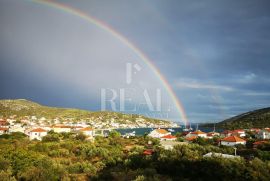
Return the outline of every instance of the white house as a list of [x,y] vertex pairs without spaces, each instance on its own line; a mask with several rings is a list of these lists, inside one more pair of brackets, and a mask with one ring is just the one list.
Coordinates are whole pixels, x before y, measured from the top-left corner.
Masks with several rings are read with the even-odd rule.
[[211,138],[211,139],[216,136],[220,136],[220,133],[216,132],[208,132],[207,134],[207,138]]
[[0,128],[0,135],[4,134],[8,134],[9,130],[9,128],[1,127]]
[[156,129],[152,131],[148,134],[148,136],[156,138],[160,138],[167,135],[170,135],[171,133],[164,129]]
[[42,140],[42,136],[43,137],[47,135],[47,131],[41,128],[37,128],[29,132],[29,136],[30,140],[37,139],[38,140]]
[[78,131],[82,132],[84,135],[88,136],[91,136],[91,138],[94,134],[94,130],[92,128],[88,127],[84,128],[83,128]]
[[199,130],[196,130],[196,131],[188,133],[186,136],[186,138],[191,137],[198,137],[207,138],[207,133],[203,132]]
[[54,125],[56,126],[52,126],[52,128],[51,128],[54,132],[59,133],[67,132],[65,133],[71,132],[71,126],[61,125]]
[[269,129],[262,129],[264,130],[260,130],[257,134],[256,137],[259,139],[270,139],[270,133]]
[[7,128],[9,127],[9,124],[6,120],[0,119],[0,127],[4,127]]
[[222,139],[220,143],[221,145],[230,146],[234,146],[238,144],[242,144],[244,145],[246,144],[246,140],[243,139],[236,136],[228,136],[230,137],[226,137]]
[[202,156],[205,158],[206,157],[210,158],[208,157],[213,157],[228,158],[238,158],[239,160],[240,156],[226,154],[218,153],[210,152]]
[[189,143],[184,142],[173,141],[167,140],[166,141],[162,140],[161,140],[160,143],[163,148],[167,150],[171,150],[175,147],[173,146],[180,145],[185,145]]
[[245,137],[246,136],[245,131],[246,130],[239,129],[238,130],[234,130],[233,132],[233,136],[234,135],[242,137]]
[[24,133],[25,131],[25,127],[22,126],[22,124],[16,124],[12,126],[10,126],[9,132],[20,132]]
[[233,135],[233,131],[229,130],[226,130],[221,133],[221,137],[228,137]]
[[166,141],[168,140],[173,141],[177,139],[178,138],[170,134],[169,135],[163,136],[159,139]]

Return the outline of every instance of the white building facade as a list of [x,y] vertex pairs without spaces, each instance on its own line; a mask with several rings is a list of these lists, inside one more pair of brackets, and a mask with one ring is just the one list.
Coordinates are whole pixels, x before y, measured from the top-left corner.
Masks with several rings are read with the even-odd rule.
[[47,131],[41,128],[36,128],[38,129],[35,129],[29,132],[29,136],[30,140],[35,140],[33,139],[41,140],[43,139],[41,138],[47,135]]

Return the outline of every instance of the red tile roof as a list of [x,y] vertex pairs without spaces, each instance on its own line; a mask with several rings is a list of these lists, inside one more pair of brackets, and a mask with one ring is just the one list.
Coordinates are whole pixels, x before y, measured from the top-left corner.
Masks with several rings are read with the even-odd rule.
[[213,136],[218,134],[220,133],[213,132],[209,132],[208,131],[207,136]]
[[81,126],[75,126],[72,128],[84,128]]
[[29,132],[47,132],[47,131],[41,128],[37,128],[35,129],[34,129],[31,131]]
[[155,131],[161,134],[165,134],[169,133],[167,130],[163,129],[156,129]]
[[8,125],[9,123],[8,122],[4,120],[0,120],[0,125]]
[[222,132],[222,134],[226,134],[233,133],[233,131],[227,130],[226,130]]
[[193,137],[190,137],[184,138],[188,141],[192,141],[198,138],[197,136],[191,136]]
[[252,144],[254,145],[259,145],[269,143],[268,141],[257,141]]
[[169,139],[176,139],[176,137],[172,135],[167,135],[160,138]]
[[190,134],[196,134],[197,135],[202,134],[206,134],[206,133],[199,130],[193,132]]
[[149,149],[147,150],[146,150],[142,153],[145,155],[152,155],[154,151],[154,150]]
[[87,128],[83,128],[78,131],[92,131],[93,129],[89,127],[85,127]]
[[245,140],[236,136],[231,136],[227,137],[221,140],[221,141],[232,142],[247,142]]
[[7,128],[0,127],[0,131],[7,131],[9,129]]
[[254,132],[258,132],[262,129],[256,128],[251,128],[250,131]]

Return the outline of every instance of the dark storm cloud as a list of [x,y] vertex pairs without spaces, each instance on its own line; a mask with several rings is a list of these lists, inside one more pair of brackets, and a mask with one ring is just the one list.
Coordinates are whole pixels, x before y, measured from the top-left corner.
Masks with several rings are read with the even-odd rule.
[[[125,0],[105,1],[60,1],[66,4],[79,9],[96,17],[107,23],[124,35],[151,58],[173,87],[186,110],[188,117],[194,121],[215,121],[224,119],[237,114],[259,108],[266,107],[270,105],[270,20],[270,1],[266,0],[255,1],[251,0],[209,0],[203,1],[177,0],[123,1]],[[85,24],[67,14],[44,13],[45,9],[38,6],[29,8],[26,2],[18,1],[0,1],[0,32],[1,83],[6,87],[1,90],[1,98],[35,95],[49,104],[62,101],[73,106],[87,108],[84,93],[77,101],[71,98],[79,92],[71,82],[75,76],[74,82],[80,82],[86,75],[85,62],[79,61],[89,54],[94,55],[98,50],[96,45],[108,44],[107,52],[101,60],[114,55],[112,48],[116,44],[110,38],[103,35],[93,43],[89,37],[99,37],[100,33],[87,29]],[[77,58],[81,65],[75,65],[81,72],[74,72],[70,69],[70,83],[60,83],[44,79],[45,75],[38,75],[39,79],[34,79],[30,77],[37,75],[39,70],[27,70],[28,66],[25,62],[32,62],[26,57],[17,57],[25,54],[24,48],[15,49],[16,46],[11,43],[16,37],[19,42],[28,42],[27,46],[32,46],[38,52],[43,55],[41,50],[48,45],[52,55],[46,55],[48,62],[55,55],[60,55],[67,50],[69,52],[74,51],[73,56]],[[110,64],[102,81],[98,81],[93,86],[93,90],[99,87],[101,82],[111,84],[112,81],[105,82],[110,77],[109,73],[121,76],[119,68],[112,59]],[[44,38],[36,38],[35,26],[41,27],[46,30],[44,35],[48,34],[56,40],[65,42],[59,50],[56,41],[52,44]],[[91,99],[97,105],[99,101],[96,94],[90,92],[87,101]],[[45,99],[46,96],[59,98],[59,101]],[[62,74],[71,67],[65,65],[61,70]],[[58,95],[63,89],[67,91],[65,96]],[[66,37],[72,35],[72,41],[66,42]],[[56,86],[54,91],[47,87],[51,85]],[[54,32],[54,26],[59,26],[59,31]],[[51,64],[42,63],[52,70]],[[8,4],[13,4],[12,8],[8,10]],[[41,86],[37,81],[46,82]],[[41,44],[33,46],[33,41]],[[91,106],[92,109],[98,109],[98,106]],[[124,54],[123,46],[116,45],[122,49]],[[86,53],[82,57],[81,50]],[[27,92],[29,86],[32,91]],[[60,66],[55,62],[55,67]],[[19,31],[13,30],[19,27]],[[98,73],[99,68],[95,66]],[[43,18],[42,22],[37,21]],[[32,26],[25,26],[26,23]],[[128,53],[125,57],[130,57]],[[75,51],[73,42],[76,46]]]

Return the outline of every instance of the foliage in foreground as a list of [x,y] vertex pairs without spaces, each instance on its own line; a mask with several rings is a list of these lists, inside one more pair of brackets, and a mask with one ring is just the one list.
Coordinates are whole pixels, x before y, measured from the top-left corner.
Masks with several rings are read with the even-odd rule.
[[[52,133],[41,142],[35,141],[30,141],[22,136],[12,135],[7,137],[3,136],[0,139],[0,180],[36,180],[40,181],[51,180],[140,180],[213,180],[213,178],[220,180],[270,180],[270,163],[267,158],[263,161],[257,158],[251,161],[247,161],[243,159],[202,158],[202,156],[209,152],[216,152],[232,154],[234,151],[232,148],[193,144],[187,145],[178,145],[172,150],[164,150],[158,146],[159,141],[151,140],[156,145],[148,145],[149,137],[136,137],[132,139],[125,139],[120,137],[118,133],[113,133],[107,138],[99,137],[93,142],[86,141],[80,137]],[[147,148],[154,149],[154,154],[150,156],[145,156],[141,153]]]

